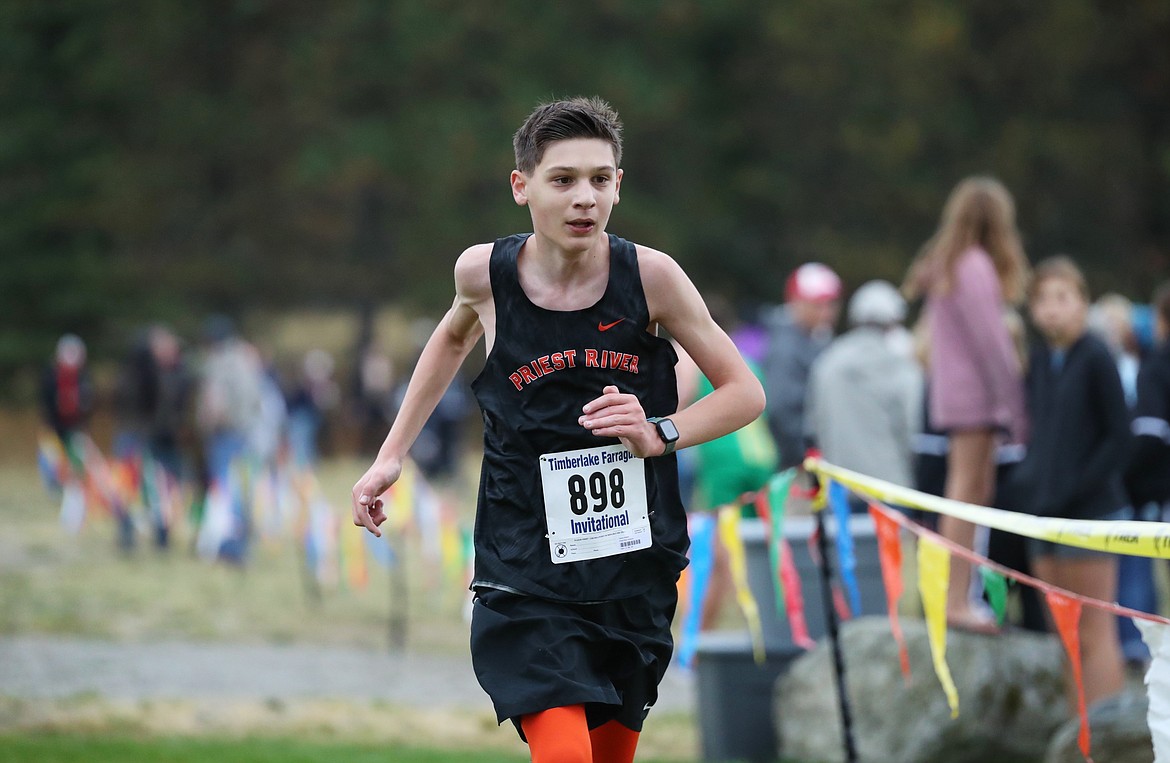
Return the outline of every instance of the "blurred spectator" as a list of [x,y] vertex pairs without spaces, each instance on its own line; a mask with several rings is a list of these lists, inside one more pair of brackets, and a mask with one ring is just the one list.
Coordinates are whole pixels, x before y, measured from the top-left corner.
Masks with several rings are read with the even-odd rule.
[[[948,435],[946,497],[987,506],[995,496],[996,448],[1005,436],[1013,442],[1023,442],[1026,432],[1021,366],[1002,316],[1006,305],[1021,300],[1028,268],[1015,223],[1014,201],[1005,187],[994,178],[974,177],[961,181],[948,198],[936,233],[924,246],[904,282],[904,292],[911,298],[924,297],[932,350],[928,373],[929,414],[933,426]],[[994,631],[994,624],[972,607],[968,594],[972,566],[953,554],[948,595],[948,621],[957,627],[983,631]],[[938,525],[944,537],[972,549],[975,533],[974,525],[944,515]]]
[[[1127,501],[1121,480],[1130,440],[1129,416],[1116,367],[1105,343],[1087,332],[1088,289],[1080,270],[1068,257],[1053,257],[1038,264],[1029,291],[1029,311],[1042,339],[1033,346],[1028,363],[1027,400],[1032,426],[1027,455],[1012,475],[1013,488],[1020,509],[1042,516],[1081,519],[1111,519],[1120,517]],[[1050,584],[1101,601],[1115,601],[1117,585],[1117,558],[1111,554],[1029,538],[1028,545],[1034,574]],[[1086,607],[1079,621],[1085,694],[1088,703],[1115,694],[1123,688],[1124,672],[1116,625],[1112,614]]]
[[[115,444],[115,456],[123,462],[130,460],[136,463],[144,502],[147,508],[157,546],[163,548],[169,544],[169,530],[176,513],[173,496],[183,476],[182,442],[185,438],[192,381],[183,359],[180,340],[169,328],[156,324],[134,343],[120,373],[116,398],[121,428]],[[123,539],[125,545],[133,544],[131,539]]]
[[192,383],[191,376],[182,356],[181,341],[168,327],[157,325],[149,328],[144,336],[134,343],[120,373],[116,398],[123,429],[122,437],[130,442],[114,449],[130,448],[148,455],[164,467],[170,475],[177,479],[182,471],[181,443],[185,434]]
[[[460,449],[468,419],[472,411],[470,392],[461,372],[457,371],[410,449],[410,456],[427,478],[433,480],[444,480],[455,474],[459,463]],[[429,318],[418,318],[411,323],[410,330],[416,354],[411,366],[416,366],[420,355],[435,329],[437,324]],[[409,378],[405,378],[395,391],[392,404],[395,411],[401,409],[408,386]]]
[[1151,352],[1160,342],[1157,336],[1157,318],[1155,306],[1144,304],[1132,304],[1131,309],[1131,321],[1139,355],[1143,357]]
[[152,459],[164,467],[173,478],[179,479],[183,471],[181,450],[188,426],[192,379],[182,353],[182,345],[177,335],[165,326],[155,326],[149,332],[149,344],[153,371],[151,405],[149,413],[148,443]]
[[[742,497],[760,490],[774,473],[778,463],[778,453],[768,428],[765,416],[761,417],[735,432],[684,450],[690,460],[689,466],[693,469],[693,495],[682,494],[690,510],[713,512],[730,505],[738,505]],[[699,623],[700,630],[709,630],[717,626],[724,605],[732,591],[733,586],[727,553],[722,543],[715,542],[712,571],[708,582]],[[676,370],[680,391],[680,407],[684,407],[711,393],[714,388],[690,357],[675,343],[679,359]],[[721,297],[713,296],[706,300],[713,317],[729,335],[738,335],[736,315],[730,303]],[[754,505],[742,505],[743,515],[755,517]],[[758,378],[762,374],[754,362],[744,358]]]
[[327,413],[337,405],[339,394],[338,386],[333,378],[334,360],[331,354],[321,349],[312,349],[304,356],[300,378],[288,397],[288,437],[293,465],[299,469],[311,469],[317,462],[321,435]]
[[[949,440],[946,434],[933,427],[929,420],[928,392],[923,399],[922,431],[914,437],[914,489],[942,497],[946,487]],[[976,527],[973,550],[995,562],[1026,574],[1032,574],[1024,536],[991,528]],[[1009,503],[1006,495],[1014,467],[1022,460],[1026,449],[1024,445],[1005,441],[997,445],[995,453],[996,475],[992,506],[1001,507]],[[1019,600],[1017,624],[1024,629],[1039,632],[1048,632],[1044,605],[1036,589],[1029,586],[1013,586],[1008,596]],[[1017,351],[1022,367],[1026,362],[1026,339],[1024,322],[1015,310],[1009,308],[1002,315]],[[925,368],[929,366],[930,347],[929,332],[924,321],[920,321],[915,331],[918,362]],[[968,587],[969,598],[986,611],[982,579],[974,576]],[[932,512],[911,512],[917,522],[937,530],[938,515]]]
[[278,372],[274,364],[270,362],[264,363],[262,359],[262,371],[260,379],[260,404],[259,413],[253,420],[248,432],[248,451],[252,465],[258,469],[268,471],[275,470],[287,435],[288,411]]
[[785,288],[785,304],[766,317],[768,343],[763,366],[763,380],[767,398],[767,418],[769,427],[779,451],[779,468],[783,469],[801,464],[805,455],[803,413],[809,371],[816,356],[827,347],[832,338],[840,307],[841,281],[834,271],[822,264],[813,262],[802,265],[788,277]]
[[214,316],[207,321],[204,332],[205,350],[200,371],[196,413],[196,420],[208,450],[207,463],[212,480],[224,476],[232,460],[248,451],[250,430],[261,415],[264,371],[257,350],[237,335],[234,323],[224,316]]
[[362,453],[372,454],[378,451],[393,421],[395,413],[395,390],[394,367],[390,358],[371,341],[360,349],[354,377],[354,400],[353,405],[359,428],[359,446]]
[[66,529],[75,532],[81,528],[86,512],[86,487],[91,476],[87,470],[92,449],[85,431],[94,407],[94,389],[88,373],[86,346],[76,334],[64,334],[57,342],[53,359],[46,368],[42,380],[40,394],[43,419],[59,441],[61,457],[56,476],[62,492],[61,520]]
[[[410,455],[424,475],[430,480],[442,480],[450,478],[456,473],[459,462],[460,447],[471,408],[469,395],[462,377],[458,374],[447,387],[431,415],[427,420],[410,450]],[[400,407],[407,389],[408,378],[398,388],[395,394],[395,408]]]
[[[913,437],[920,431],[923,388],[922,372],[901,341],[907,304],[894,286],[884,281],[869,281],[858,289],[849,301],[847,315],[851,330],[834,340],[812,365],[805,408],[806,435],[828,462],[908,488],[913,485]],[[866,511],[865,501],[854,496],[854,511]]]
[[[1128,408],[1132,412],[1137,400],[1137,383],[1141,362],[1137,337],[1133,324],[1133,307],[1131,301],[1119,294],[1111,293],[1100,296],[1088,310],[1088,329],[1106,344],[1116,364]],[[1147,612],[1154,612],[1157,608],[1157,596],[1153,572],[1153,560],[1147,557],[1123,555],[1118,558],[1118,579],[1117,600],[1120,605]],[[1131,618],[1116,618],[1123,654],[1128,662],[1137,664],[1144,663],[1149,657],[1148,650]],[[1126,508],[1126,519],[1159,519],[1159,506],[1155,503],[1144,505],[1133,503]]]
[[[1131,504],[1137,511],[1139,518],[1170,521],[1170,281],[1159,286],[1152,299],[1155,345],[1141,367],[1137,381],[1137,397],[1133,410],[1132,430],[1134,441],[1131,457],[1125,471],[1125,485]],[[1120,560],[1119,599],[1128,605],[1149,612],[1157,611],[1156,587],[1144,589],[1147,579],[1144,573],[1135,579],[1127,569],[1153,560],[1136,557],[1124,557]],[[1149,656],[1143,641],[1133,642],[1131,631],[1123,628],[1121,632],[1124,655],[1131,662],[1145,661]]]
[[768,347],[768,332],[762,324],[754,320],[740,320],[736,314],[735,326],[730,330],[729,335],[745,359],[762,367]]
[[1152,306],[1155,316],[1155,333],[1157,344],[1139,373],[1137,401],[1135,406],[1132,428],[1135,438],[1132,456],[1126,471],[1127,491],[1135,507],[1153,503],[1165,507],[1170,500],[1170,281],[1159,286],[1154,296]]
[[73,435],[82,431],[87,424],[94,407],[94,389],[88,372],[86,347],[82,339],[74,334],[64,334],[57,342],[53,361],[48,365],[42,378],[41,393],[42,412],[46,423],[68,450]]
[[1141,353],[1133,323],[1133,305],[1126,297],[1115,293],[1109,293],[1098,298],[1088,310],[1087,328],[1106,344],[1114,358],[1128,406],[1132,408],[1136,401],[1138,372],[1140,367]]
[[120,366],[113,398],[117,422],[117,430],[114,437],[113,453],[116,458],[140,457],[145,449],[150,408],[153,404],[151,399],[154,391],[152,382],[153,368],[147,330],[135,333]]
[[203,438],[208,487],[208,507],[205,511],[204,527],[201,531],[201,552],[238,563],[244,561],[251,529],[250,500],[240,479],[233,480],[232,469],[239,461],[249,455],[255,425],[263,416],[266,377],[259,354],[253,346],[237,336],[234,323],[225,316],[213,316],[207,320],[204,329],[205,347],[199,377],[196,405],[196,421]]

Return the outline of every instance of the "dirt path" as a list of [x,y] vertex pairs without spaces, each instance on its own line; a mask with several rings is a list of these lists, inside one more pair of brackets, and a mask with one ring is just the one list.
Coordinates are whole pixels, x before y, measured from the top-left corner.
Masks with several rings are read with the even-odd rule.
[[[475,681],[468,655],[393,654],[328,647],[176,642],[130,644],[80,638],[23,635],[0,637],[0,732],[132,733],[228,736],[282,735],[363,741],[388,747],[402,745],[514,752],[520,761],[528,752],[508,725],[497,727],[490,701]],[[693,720],[693,685],[684,675],[667,673],[657,708],[643,734],[640,746],[649,757],[694,761],[698,751],[697,729]]]
[[[21,699],[61,699],[79,695],[94,695],[117,700],[190,699],[326,699],[371,700],[429,708],[490,709],[490,702],[477,683],[467,655],[447,657],[409,653],[394,654],[329,647],[219,644],[182,642],[131,644],[52,636],[0,636],[0,696]],[[678,674],[667,674],[658,709],[686,713],[693,707],[691,683]]]

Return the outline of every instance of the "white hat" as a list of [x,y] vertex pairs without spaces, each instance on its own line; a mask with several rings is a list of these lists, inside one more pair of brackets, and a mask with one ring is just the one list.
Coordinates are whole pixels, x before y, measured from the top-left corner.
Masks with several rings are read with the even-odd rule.
[[848,304],[848,319],[852,325],[868,324],[887,325],[899,324],[905,319],[907,307],[904,299],[897,289],[887,281],[873,280],[864,284],[855,291]]

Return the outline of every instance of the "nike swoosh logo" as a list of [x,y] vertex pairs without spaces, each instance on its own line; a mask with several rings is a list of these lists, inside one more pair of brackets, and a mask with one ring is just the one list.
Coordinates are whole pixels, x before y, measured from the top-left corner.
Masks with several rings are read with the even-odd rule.
[[624,321],[625,317],[611,323],[605,324],[599,322],[598,327],[599,332],[605,332]]

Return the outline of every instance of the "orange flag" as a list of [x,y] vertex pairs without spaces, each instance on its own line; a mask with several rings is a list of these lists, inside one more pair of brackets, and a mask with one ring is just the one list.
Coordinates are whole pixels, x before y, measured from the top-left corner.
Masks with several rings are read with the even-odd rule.
[[898,646],[900,662],[904,680],[909,684],[911,672],[907,648],[897,612],[898,604],[903,592],[903,583],[901,570],[902,558],[898,526],[880,507],[870,504],[869,511],[875,523],[875,532],[877,537],[880,565],[887,601],[887,606],[891,629]]
[[1090,754],[1090,730],[1087,713],[1082,676],[1079,633],[1079,624],[1082,608],[1082,602],[1052,590],[1046,590],[1045,594],[1055,625],[1067,652],[1071,663],[1077,699],[1080,728],[1078,739],[1079,748],[1087,761],[1093,763]]

